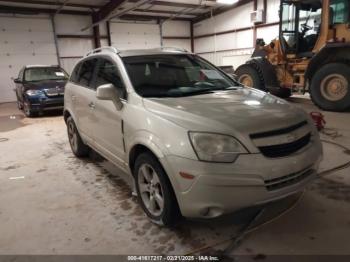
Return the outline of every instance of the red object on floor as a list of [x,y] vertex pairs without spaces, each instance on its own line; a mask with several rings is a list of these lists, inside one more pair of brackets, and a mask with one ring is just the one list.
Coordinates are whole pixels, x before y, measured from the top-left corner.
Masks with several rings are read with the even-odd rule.
[[312,118],[316,126],[319,131],[323,129],[324,129],[324,128],[326,124],[326,120],[325,122],[324,115],[322,113],[318,112],[311,112],[310,115]]

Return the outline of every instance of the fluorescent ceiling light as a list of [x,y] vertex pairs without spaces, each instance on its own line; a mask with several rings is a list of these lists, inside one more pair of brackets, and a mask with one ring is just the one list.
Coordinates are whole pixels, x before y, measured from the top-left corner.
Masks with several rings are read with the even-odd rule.
[[231,5],[236,3],[240,0],[217,0],[217,3]]

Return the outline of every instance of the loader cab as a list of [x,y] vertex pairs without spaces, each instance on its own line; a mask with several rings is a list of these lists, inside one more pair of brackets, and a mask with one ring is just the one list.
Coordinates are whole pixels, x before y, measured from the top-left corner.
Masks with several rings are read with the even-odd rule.
[[[324,9],[323,7],[324,1],[318,0],[306,0],[300,1],[282,0],[280,8],[280,41],[283,53],[288,57],[290,56],[301,57],[307,57],[311,58],[314,54],[312,52],[321,33],[322,25],[322,14]],[[329,26],[331,27],[337,24],[345,24],[349,22],[349,0],[330,0],[328,5],[329,11]]]
[[281,1],[280,22],[280,40],[284,55],[295,55],[312,56],[312,50],[315,45],[319,35],[321,26],[322,3],[319,0],[315,1]]

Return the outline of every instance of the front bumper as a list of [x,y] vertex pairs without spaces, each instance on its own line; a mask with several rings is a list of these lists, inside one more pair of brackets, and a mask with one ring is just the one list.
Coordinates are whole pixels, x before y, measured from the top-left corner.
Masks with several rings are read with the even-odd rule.
[[[301,152],[287,157],[279,158],[267,158],[260,154],[253,154],[241,155],[234,164],[227,164],[207,163],[175,156],[168,156],[160,160],[161,161],[171,180],[183,216],[197,218],[214,218],[247,207],[262,204],[280,199],[296,193],[302,191],[308,183],[317,177],[317,172],[319,164],[322,159],[322,147],[320,141],[314,141]],[[193,180],[185,179],[178,174],[181,172],[185,172],[194,176]]]
[[59,96],[55,97],[48,97],[32,98],[28,98],[27,102],[28,101],[29,102],[31,110],[34,112],[39,112],[51,110],[63,110],[64,106],[64,96]]

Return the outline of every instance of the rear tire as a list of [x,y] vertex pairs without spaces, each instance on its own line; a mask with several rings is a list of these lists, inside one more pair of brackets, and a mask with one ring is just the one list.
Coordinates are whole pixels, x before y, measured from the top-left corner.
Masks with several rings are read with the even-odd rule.
[[318,107],[324,110],[331,111],[341,112],[350,109],[350,66],[346,64],[342,63],[331,63],[323,66],[316,72],[312,79],[310,88],[309,92],[312,100]]
[[173,226],[177,224],[181,217],[177,201],[171,184],[163,168],[156,157],[151,154],[146,152],[139,155],[136,160],[134,170],[133,170],[137,192],[138,200],[143,210],[153,223],[163,226]]
[[238,82],[239,82],[246,86],[255,88],[264,91],[266,91],[264,84],[257,70],[252,66],[248,64],[246,64],[239,67],[236,72]]
[[89,155],[90,148],[83,142],[77,129],[73,119],[72,117],[68,117],[67,120],[67,129],[68,137],[71,148],[74,155],[80,158],[81,157],[85,157]]

